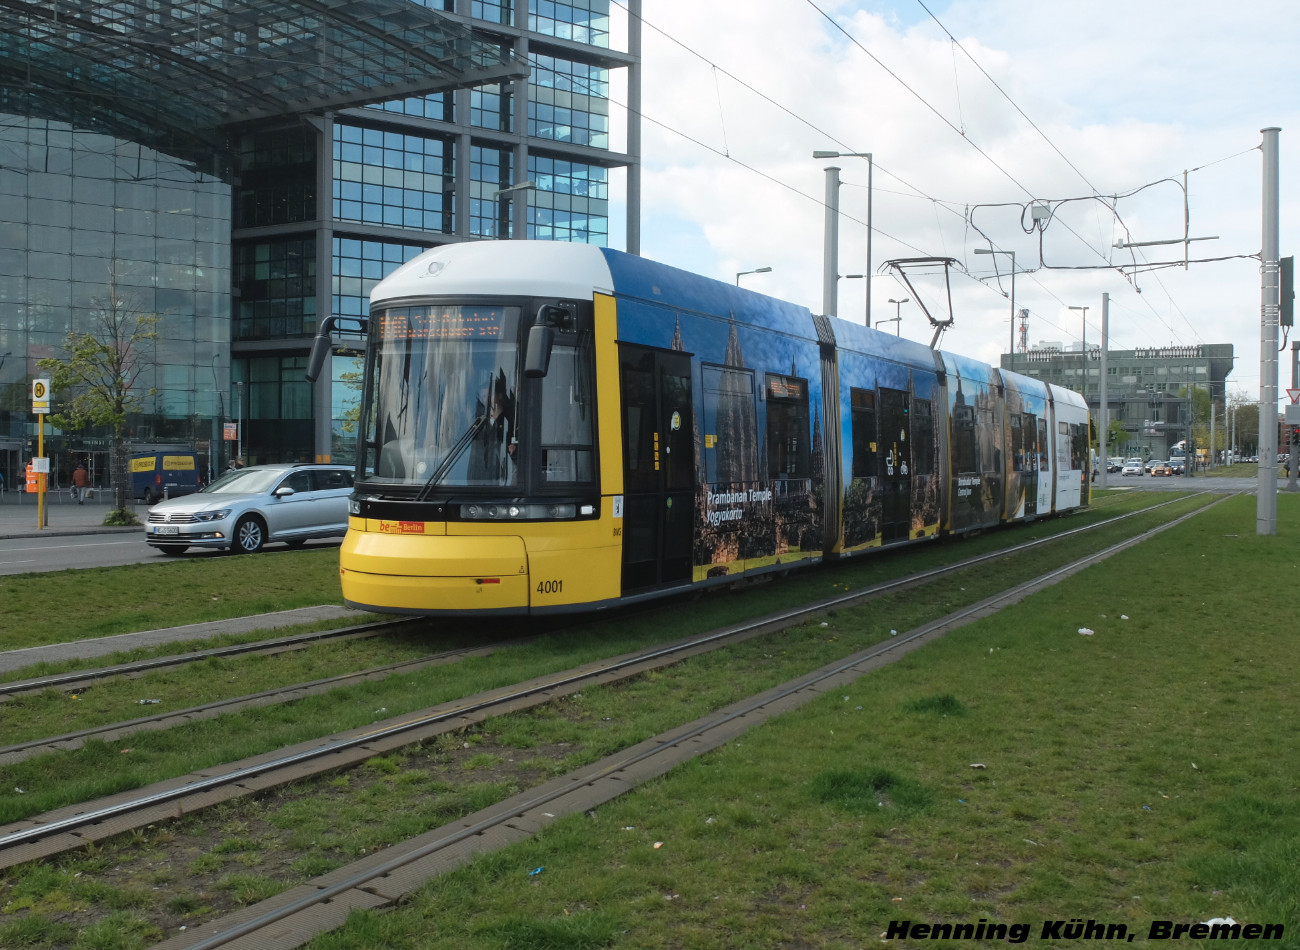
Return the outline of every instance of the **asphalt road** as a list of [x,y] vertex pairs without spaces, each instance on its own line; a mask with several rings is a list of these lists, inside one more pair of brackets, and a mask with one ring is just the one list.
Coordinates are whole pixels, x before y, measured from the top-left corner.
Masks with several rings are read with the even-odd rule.
[[[147,563],[177,563],[189,560],[236,556],[223,552],[194,549],[179,557],[169,557],[148,546],[144,539],[132,533],[13,538],[0,543],[0,576],[27,573]],[[267,546],[267,552],[282,552],[289,556],[292,552],[281,543]],[[308,542],[306,548],[339,545],[339,540]]]
[[0,545],[0,575],[131,564],[171,559],[164,558],[145,543],[143,538],[130,534],[91,534],[72,536],[28,537],[11,539]]

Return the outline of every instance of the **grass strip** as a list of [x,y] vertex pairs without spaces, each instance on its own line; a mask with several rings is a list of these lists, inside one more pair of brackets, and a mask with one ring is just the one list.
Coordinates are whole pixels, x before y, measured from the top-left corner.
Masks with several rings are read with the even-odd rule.
[[1280,498],[1277,536],[1253,535],[1254,498],[1242,497],[926,648],[846,689],[781,718],[592,813],[562,820],[528,841],[483,857],[466,869],[431,882],[409,905],[390,913],[357,913],[343,929],[312,941],[314,950],[540,947],[697,948],[858,947],[878,944],[891,922],[1024,924],[1033,943],[1062,946],[1042,929],[1074,918],[1122,926],[1144,943],[1154,921],[1195,922],[1221,916],[1287,928],[1280,946],[1295,946],[1300,920],[1300,814],[1293,805],[1300,753],[1292,739],[1300,701],[1293,687],[1300,665],[1286,613],[1263,608],[1296,573],[1300,504]]
[[[692,603],[690,612],[672,612],[672,629],[665,629],[664,613],[631,616],[503,649],[490,657],[471,657],[458,664],[346,687],[279,706],[256,708],[132,737],[128,744],[91,740],[79,749],[42,755],[0,767],[0,788],[23,788],[22,795],[0,794],[0,822],[10,821],[283,747],[623,652],[736,621],[738,615],[759,616],[797,601],[850,590],[882,571],[914,570],[903,556],[901,567],[891,559],[874,559],[849,566],[857,575],[835,572],[796,576],[789,585],[770,585],[747,592],[743,598],[721,597]],[[1141,516],[1138,523],[1114,525],[1035,551],[1031,558],[998,559],[925,587],[923,597],[907,591],[848,611],[866,618],[851,633],[831,638],[833,648],[822,657],[802,656],[803,667],[791,667],[788,677],[888,636],[890,629],[907,629],[982,599],[989,594],[1147,526],[1167,520],[1194,500]],[[298,683],[261,657],[212,658],[190,667],[153,674],[155,686],[170,685],[169,697],[181,707],[192,683],[193,692],[242,694],[257,691],[248,685],[271,676]],[[117,708],[132,716],[139,713],[131,692],[118,688],[88,707],[83,721],[76,702],[55,697],[14,707],[15,730],[32,731],[21,724],[23,714],[65,713],[59,731],[71,731]],[[964,558],[997,540],[989,536],[957,547]],[[903,555],[937,555],[957,560],[952,549],[914,550]],[[152,712],[168,708],[161,703],[147,708]],[[750,693],[759,689],[741,680]],[[290,659],[283,669],[295,670]]]

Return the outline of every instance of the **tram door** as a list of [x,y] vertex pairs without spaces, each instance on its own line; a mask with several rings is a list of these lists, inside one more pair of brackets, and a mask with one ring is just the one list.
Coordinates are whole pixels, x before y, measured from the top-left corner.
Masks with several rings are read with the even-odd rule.
[[906,540],[910,537],[911,523],[911,470],[912,466],[907,392],[882,388],[880,392],[881,400],[881,449],[884,454],[884,469],[882,481],[882,543],[887,544],[893,541]]
[[622,584],[624,593],[692,580],[692,552],[694,489],[693,414],[689,356],[677,353],[622,344],[620,358],[623,411],[624,464],[623,545]]
[[1037,516],[1038,506],[1038,485],[1039,475],[1038,470],[1039,448],[1037,442],[1039,427],[1039,418],[1032,414],[1023,414],[1018,434],[1024,443],[1018,447],[1022,461],[1022,471],[1025,505],[1025,517]]

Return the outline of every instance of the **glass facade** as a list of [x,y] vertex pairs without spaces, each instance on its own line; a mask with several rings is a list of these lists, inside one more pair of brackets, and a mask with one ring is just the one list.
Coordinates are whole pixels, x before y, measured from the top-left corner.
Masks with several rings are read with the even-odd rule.
[[417,135],[394,130],[337,123],[334,127],[333,155],[334,191],[333,214],[336,219],[417,230],[454,232],[454,204],[447,193],[454,180],[454,149],[452,143],[440,137]]
[[605,48],[609,48],[610,15],[610,0],[569,0],[565,2],[554,2],[550,0],[536,0],[529,10],[529,29],[537,33]]
[[315,285],[316,268],[315,241],[312,237],[293,236],[259,241],[241,241],[235,244],[234,285],[238,300],[233,326],[233,339],[237,341],[256,340],[276,340],[309,336],[315,333],[317,312]]
[[589,243],[605,246],[608,241],[608,170],[602,167],[540,155],[531,155],[529,161],[529,179],[537,183],[528,212],[528,238],[535,239]]
[[489,148],[474,145],[471,149],[471,178],[469,203],[470,219],[470,233],[476,237],[495,238],[508,238],[514,236],[510,213],[511,203],[516,200],[528,200],[526,195],[513,193],[499,197],[498,192],[510,186],[513,180],[513,150],[506,148]]
[[313,461],[315,457],[314,430],[312,419],[312,386],[304,379],[308,356],[302,355],[234,357],[231,362],[233,414],[245,426],[244,457],[247,465],[275,461]]
[[471,90],[470,97],[470,125],[476,128],[505,132],[513,131],[513,97],[507,88],[503,88],[499,83]]
[[449,94],[442,93],[421,97],[413,97],[365,106],[367,109],[419,118],[438,120],[450,122],[454,120],[454,98]]
[[530,57],[533,67],[529,90],[528,134],[540,138],[604,149],[609,147],[609,77],[607,68],[535,53]]
[[472,0],[471,7],[471,14],[474,18],[501,25],[514,25],[515,18],[514,13],[515,5],[514,0]]
[[[0,130],[0,469],[11,486],[32,449],[28,388],[39,358],[58,355],[69,330],[87,330],[111,280],[141,313],[158,314],[158,339],[150,343],[148,378],[139,382],[146,403],[128,426],[134,440],[187,442],[219,470],[236,448],[221,438],[220,422],[242,420],[246,462],[351,457],[355,428],[349,419],[354,357],[340,354],[313,389],[301,374],[321,317],[366,315],[373,285],[423,249],[452,241],[519,238],[608,243],[609,169],[590,160],[590,148],[608,149],[610,73],[638,54],[611,52],[609,0],[567,0],[518,6],[511,0],[413,0],[429,10],[468,13],[476,48],[529,62],[531,78],[300,116],[285,115],[222,130],[220,143],[189,141],[183,161],[126,141],[41,120],[7,119]],[[105,432],[53,434],[60,451],[96,452]],[[535,187],[499,193],[527,181]],[[316,67],[294,59],[292,69]],[[224,182],[195,168],[223,174]]]
[[[230,338],[230,187],[183,163],[136,144],[42,120],[5,116],[0,125],[0,470],[11,487],[34,448],[36,423],[30,412],[29,380],[41,372],[38,359],[64,357],[67,334],[93,332],[99,320],[111,312],[159,318],[136,388],[142,406],[128,417],[127,436],[136,442],[183,441],[210,453],[223,403]],[[61,485],[78,460],[90,460],[95,473],[106,472],[109,431],[105,427],[65,434],[46,425],[47,456],[51,458],[52,484]],[[55,393],[53,408],[57,413],[61,393]]]
[[312,129],[274,130],[245,136],[241,141],[239,169],[249,183],[239,189],[235,221],[235,227],[255,227],[309,221],[317,216],[316,193],[316,137]]
[[335,315],[364,317],[369,314],[369,295],[374,286],[397,267],[427,249],[430,245],[422,245],[386,242],[336,235],[333,240],[333,274],[332,279],[333,311]]

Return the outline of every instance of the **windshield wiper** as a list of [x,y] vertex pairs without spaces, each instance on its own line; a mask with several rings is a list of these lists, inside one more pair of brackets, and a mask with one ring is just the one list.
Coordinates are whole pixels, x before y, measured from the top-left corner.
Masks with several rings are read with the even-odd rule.
[[416,501],[424,501],[432,491],[447,475],[452,467],[472,442],[474,438],[487,421],[487,415],[477,416],[453,446],[416,496]]

